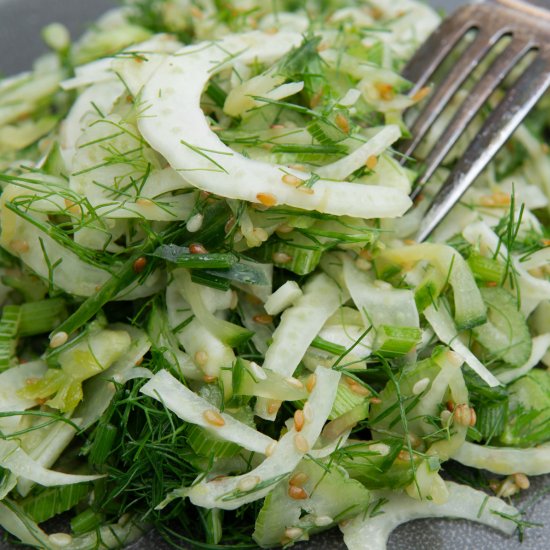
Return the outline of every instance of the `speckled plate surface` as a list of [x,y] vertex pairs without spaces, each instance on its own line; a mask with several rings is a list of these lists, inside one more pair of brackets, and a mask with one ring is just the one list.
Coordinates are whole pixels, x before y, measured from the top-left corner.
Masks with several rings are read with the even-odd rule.
[[[523,503],[527,510],[526,519],[542,526],[527,530],[523,542],[519,542],[517,537],[509,538],[483,526],[461,520],[418,520],[399,527],[390,537],[388,550],[479,550],[550,550],[550,494],[544,495],[546,489],[550,488],[550,478],[546,476],[533,481]],[[0,0],[0,74],[11,74],[29,67],[35,58],[42,53],[44,48],[40,38],[40,29],[49,22],[60,21],[68,25],[75,35],[79,33],[102,12],[116,4],[116,0]],[[336,530],[318,536],[306,543],[302,543],[297,547],[309,550],[337,550],[345,548],[340,533]],[[153,532],[131,546],[132,550],[167,550],[172,547],[165,543]],[[464,2],[460,0],[431,0],[431,4],[439,8],[450,10]],[[0,541],[0,550],[10,550],[14,547]]]

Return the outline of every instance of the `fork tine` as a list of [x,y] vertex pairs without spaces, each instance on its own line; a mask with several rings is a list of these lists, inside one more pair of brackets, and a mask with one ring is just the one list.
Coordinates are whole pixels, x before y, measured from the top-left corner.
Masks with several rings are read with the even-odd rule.
[[471,184],[504,144],[526,115],[536,104],[550,86],[550,57],[539,55],[508,92],[502,101],[491,114],[483,126],[453,170],[449,177],[432,201],[422,221],[420,229],[416,239],[420,242],[427,238],[461,197]]
[[414,199],[422,189],[422,187],[431,177],[473,119],[498,86],[507,76],[516,65],[532,47],[528,38],[524,40],[514,40],[499,56],[468,95],[448,126],[440,137],[424,163],[424,170],[411,197]]
[[413,88],[411,92],[413,94],[425,85],[435,71],[468,30],[475,26],[475,22],[471,19],[477,14],[473,6],[469,5],[461,8],[455,12],[451,18],[445,20],[441,24],[420,48],[406,66],[402,72],[403,77],[414,84]]
[[432,125],[447,105],[451,99],[466,81],[471,74],[499,39],[506,34],[506,29],[502,28],[491,31],[481,30],[472,43],[451,70],[449,74],[445,76],[443,82],[438,85],[412,126],[411,131],[413,138],[407,143],[403,153],[407,156],[411,156],[425,136]]

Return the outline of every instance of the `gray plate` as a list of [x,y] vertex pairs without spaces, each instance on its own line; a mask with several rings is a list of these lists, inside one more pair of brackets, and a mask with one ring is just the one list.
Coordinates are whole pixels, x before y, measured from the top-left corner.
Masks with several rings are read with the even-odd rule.
[[[82,32],[88,22],[93,21],[96,16],[117,3],[112,0],[0,0],[0,74],[9,74],[26,69],[44,49],[40,37],[40,29],[49,22],[58,21],[65,22],[75,35]],[[397,529],[390,538],[388,550],[447,550],[478,550],[544,550],[550,548],[550,496],[545,496],[529,509],[527,519],[544,527],[528,529],[522,545],[517,539],[503,536],[493,530],[462,520],[417,520]],[[311,542],[301,544],[300,548],[315,550],[334,550],[346,548],[338,531],[333,531],[314,538]],[[132,546],[133,550],[167,550],[172,547],[162,541],[154,532]],[[533,497],[548,485],[548,478],[540,478],[534,482],[526,498]],[[459,0],[432,0],[432,5],[449,10],[465,2]],[[0,550],[8,550],[14,547],[0,541]]]

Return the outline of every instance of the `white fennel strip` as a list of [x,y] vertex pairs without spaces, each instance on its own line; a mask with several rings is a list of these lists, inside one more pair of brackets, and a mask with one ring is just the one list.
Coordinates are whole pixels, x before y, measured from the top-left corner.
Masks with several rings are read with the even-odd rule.
[[477,522],[499,530],[509,536],[516,530],[516,523],[498,514],[504,514],[508,516],[519,516],[518,510],[496,497],[491,497],[478,490],[451,482],[445,482],[449,493],[449,499],[446,503],[438,504],[427,500],[419,501],[404,494],[394,493],[384,493],[386,501],[383,505],[379,514],[370,518],[360,514],[350,522],[341,528],[347,548],[351,550],[385,550],[389,536],[393,530],[402,524],[415,519],[440,517],[447,518],[462,518]]
[[273,490],[279,481],[292,472],[302,459],[315,444],[330,413],[340,378],[340,373],[319,366],[315,372],[317,379],[316,384],[306,404],[308,409],[304,425],[299,433],[294,426],[278,441],[271,454],[256,468],[249,473],[238,476],[221,477],[208,481],[202,481],[181,493],[189,497],[192,503],[200,507],[233,510],[247,503],[261,499]]
[[160,371],[146,384],[141,388],[141,392],[163,403],[166,407],[174,412],[178,417],[187,422],[198,425],[209,430],[222,439],[236,443],[246,449],[260,453],[265,453],[266,448],[275,441],[274,440],[230,416],[215,409],[213,405],[187,388],[167,371]]
[[286,184],[285,178],[308,180],[311,174],[287,167],[249,159],[226,146],[211,129],[200,105],[201,96],[209,80],[217,73],[235,64],[255,62],[272,63],[302,42],[302,36],[296,33],[280,32],[275,35],[255,31],[238,35],[230,35],[217,42],[208,42],[186,47],[168,58],[143,88],[142,99],[148,114],[139,120],[139,128],[148,143],[165,157],[176,171],[195,187],[224,197],[271,205],[283,204],[307,210],[316,210],[330,214],[369,218],[396,217],[405,213],[411,205],[409,197],[402,191],[382,186],[373,186],[319,179],[310,190]]

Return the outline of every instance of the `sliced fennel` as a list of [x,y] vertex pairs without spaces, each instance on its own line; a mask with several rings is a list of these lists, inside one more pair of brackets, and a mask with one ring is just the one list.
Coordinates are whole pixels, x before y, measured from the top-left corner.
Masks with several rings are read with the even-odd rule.
[[[189,46],[168,58],[143,89],[142,99],[149,107],[148,116],[139,120],[139,128],[146,140],[167,158],[173,167],[181,176],[199,189],[230,198],[271,205],[282,204],[304,209],[365,218],[378,217],[393,217],[401,215],[410,207],[411,201],[405,193],[380,186],[355,185],[348,182],[335,182],[319,179],[309,193],[285,183],[285,178],[305,182],[312,175],[289,167],[272,165],[246,158],[224,145],[210,129],[200,105],[201,92],[213,75],[238,61],[244,63],[255,61],[271,63],[301,43],[301,35],[284,31],[271,36],[258,31],[238,35],[231,35],[218,42]],[[186,120],[186,125],[176,124],[177,119]],[[235,177],[242,183],[238,186],[232,185]]]
[[446,486],[449,492],[449,500],[443,504],[437,504],[427,500],[420,502],[407,496],[393,493],[383,495],[386,502],[382,506],[381,513],[373,517],[358,516],[341,528],[344,535],[344,540],[349,550],[385,550],[389,536],[393,530],[401,524],[418,518],[445,517],[469,519],[492,527],[510,536],[516,529],[515,521],[506,517],[514,518],[519,515],[518,509],[495,497],[489,497],[484,493],[464,485],[460,485],[452,482],[446,482]]
[[[142,393],[160,401],[167,407],[175,412],[181,419],[209,430],[222,439],[236,443],[245,449],[264,454],[269,446],[274,440],[240,422],[227,414],[216,411],[210,403],[185,387],[166,371],[160,371],[140,389]],[[212,421],[209,415],[214,415],[214,420],[217,424]]]
[[314,445],[329,414],[336,394],[337,383],[340,378],[340,373],[319,367],[316,371],[317,382],[306,404],[308,409],[307,419],[300,433],[293,427],[277,442],[271,454],[256,468],[246,474],[199,482],[190,488],[182,490],[182,496],[187,496],[196,506],[233,510],[245,503],[255,501],[264,497],[274,489],[277,483],[287,476]]

